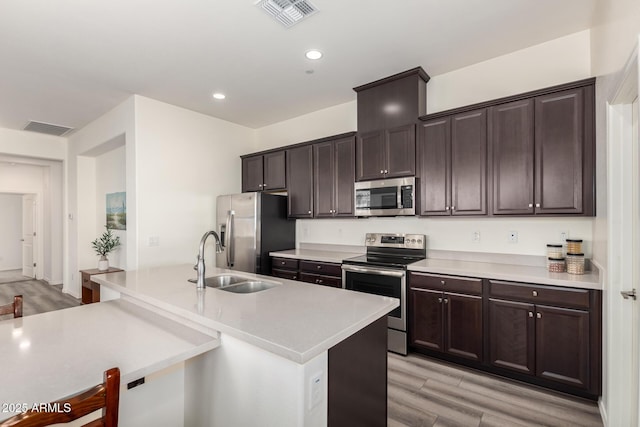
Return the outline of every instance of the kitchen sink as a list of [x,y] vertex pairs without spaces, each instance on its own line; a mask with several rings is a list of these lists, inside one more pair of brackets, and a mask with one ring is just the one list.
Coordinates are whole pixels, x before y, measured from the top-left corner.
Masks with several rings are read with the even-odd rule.
[[245,281],[226,287],[220,288],[221,290],[229,292],[238,293],[253,293],[261,291],[275,287],[280,285],[280,283],[259,281]]
[[[208,287],[218,288],[222,288],[239,283],[247,281],[247,278],[239,276],[229,275],[216,275],[218,276],[206,277],[205,280],[205,286]],[[193,283],[197,283],[197,279],[188,279],[189,282]]]

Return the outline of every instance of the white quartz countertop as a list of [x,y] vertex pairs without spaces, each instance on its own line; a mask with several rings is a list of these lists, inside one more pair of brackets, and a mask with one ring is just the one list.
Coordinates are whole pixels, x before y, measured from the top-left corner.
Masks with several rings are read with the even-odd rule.
[[409,271],[454,275],[471,277],[549,285],[600,290],[602,286],[598,274],[588,272],[583,275],[573,275],[566,273],[550,273],[543,267],[464,261],[433,259],[427,259],[408,265]]
[[342,263],[343,260],[363,255],[365,252],[356,253],[358,252],[344,252],[323,250],[307,249],[293,249],[274,252],[270,252],[270,256],[276,257],[307,260],[321,262],[325,262]]
[[198,292],[194,284],[186,281],[196,276],[192,265],[185,264],[98,275],[91,279],[120,293],[131,296],[160,309],[229,335],[298,363],[305,363],[399,306],[397,299],[247,273],[215,268],[207,268],[206,277],[227,273],[282,284],[256,293],[238,294],[213,288],[206,288],[204,292]]
[[[2,383],[10,386],[0,387],[0,404],[32,404],[51,402],[82,391],[102,382],[104,371],[115,366],[121,369],[121,385],[218,347],[219,343],[218,333],[205,334],[145,309],[131,302],[120,299],[103,303],[86,305],[15,319],[0,321],[0,359],[3,368]],[[8,418],[16,413],[3,409],[0,413],[0,420]]]

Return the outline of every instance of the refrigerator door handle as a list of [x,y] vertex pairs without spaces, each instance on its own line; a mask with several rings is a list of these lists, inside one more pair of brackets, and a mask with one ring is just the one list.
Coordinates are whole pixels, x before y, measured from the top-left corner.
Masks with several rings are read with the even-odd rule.
[[233,219],[234,211],[230,210],[227,215],[226,228],[226,253],[227,267],[232,267],[234,262],[233,232]]

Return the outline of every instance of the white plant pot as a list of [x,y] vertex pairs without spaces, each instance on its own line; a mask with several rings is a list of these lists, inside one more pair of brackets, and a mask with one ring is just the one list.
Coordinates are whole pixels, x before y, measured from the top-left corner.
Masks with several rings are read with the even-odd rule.
[[105,271],[109,269],[109,261],[107,257],[102,255],[98,263],[98,270],[103,271]]

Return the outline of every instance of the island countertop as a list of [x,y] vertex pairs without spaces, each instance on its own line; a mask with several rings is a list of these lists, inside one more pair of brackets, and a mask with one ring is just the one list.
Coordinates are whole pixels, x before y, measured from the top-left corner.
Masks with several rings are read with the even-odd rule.
[[4,369],[2,380],[6,387],[0,387],[0,403],[6,405],[0,412],[0,421],[36,404],[51,402],[79,392],[103,382],[103,372],[110,368],[119,367],[121,372],[121,385],[140,378],[216,348],[221,344],[215,331],[203,333],[150,311],[130,301],[120,299],[103,303],[79,306],[0,322],[0,356]]
[[191,264],[158,267],[93,276],[93,280],[124,295],[128,295],[152,306],[231,336],[298,363],[305,363],[399,306],[397,299],[310,284],[231,270],[207,267],[206,277],[222,274],[230,274],[282,284],[263,291],[247,294],[238,294],[213,288],[197,291],[194,284],[186,281],[196,276]]

